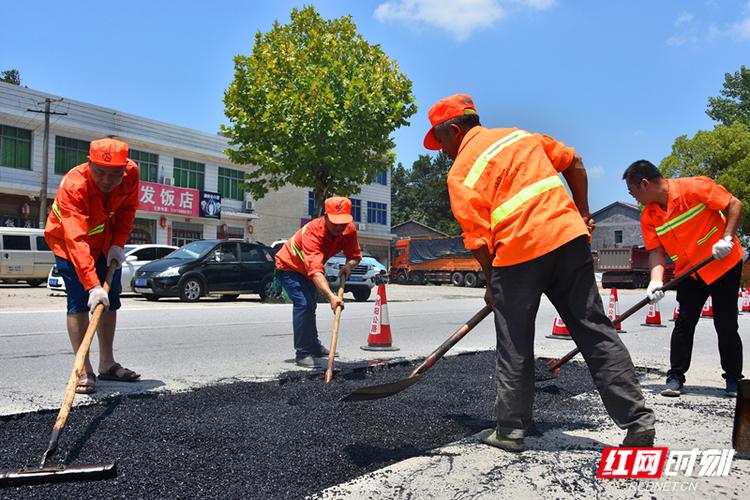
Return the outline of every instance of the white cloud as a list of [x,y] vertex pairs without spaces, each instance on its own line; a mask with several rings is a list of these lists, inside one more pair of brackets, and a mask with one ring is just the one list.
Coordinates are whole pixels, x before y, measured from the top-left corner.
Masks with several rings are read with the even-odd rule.
[[494,27],[497,23],[507,17],[508,13],[505,6],[519,8],[528,8],[540,11],[549,9],[556,4],[556,0],[388,0],[378,5],[374,13],[374,17],[381,22],[395,21],[435,27],[448,31],[459,41],[468,39],[475,31]]
[[741,40],[750,40],[750,17],[749,17],[731,27],[731,31],[735,36]]
[[695,16],[691,13],[686,12],[681,14],[680,14],[678,18],[675,20],[674,24],[675,26],[679,26],[686,23],[690,23],[694,18]]
[[596,165],[589,168],[587,166],[586,170],[588,178],[593,179],[598,179],[603,177],[605,173],[604,167],[600,165]]

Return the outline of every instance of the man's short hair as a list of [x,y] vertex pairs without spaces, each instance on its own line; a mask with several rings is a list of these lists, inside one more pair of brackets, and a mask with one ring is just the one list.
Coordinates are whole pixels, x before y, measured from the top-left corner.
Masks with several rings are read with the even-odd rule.
[[459,116],[448,120],[434,127],[435,132],[444,132],[452,124],[458,124],[465,132],[476,126],[481,126],[479,115],[474,113]]
[[645,179],[650,181],[656,179],[660,179],[664,177],[656,166],[649,161],[645,160],[639,160],[634,162],[625,170],[622,178],[631,184],[640,184],[641,180]]

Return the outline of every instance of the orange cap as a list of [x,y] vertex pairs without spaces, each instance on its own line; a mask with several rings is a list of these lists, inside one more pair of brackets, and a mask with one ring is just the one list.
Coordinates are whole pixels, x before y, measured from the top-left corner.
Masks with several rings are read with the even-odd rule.
[[352,203],[347,197],[331,197],[326,199],[324,204],[325,212],[331,222],[335,224],[344,224],[352,222],[353,218],[351,214]]
[[128,144],[124,142],[115,139],[105,138],[106,139],[95,140],[90,143],[90,150],[88,160],[98,165],[112,167],[122,167],[127,165],[128,161]]
[[441,146],[434,134],[434,127],[451,119],[468,114],[476,114],[476,108],[470,95],[466,94],[456,94],[440,100],[429,109],[428,116],[432,127],[425,136],[423,143],[426,148],[432,150],[440,150]]

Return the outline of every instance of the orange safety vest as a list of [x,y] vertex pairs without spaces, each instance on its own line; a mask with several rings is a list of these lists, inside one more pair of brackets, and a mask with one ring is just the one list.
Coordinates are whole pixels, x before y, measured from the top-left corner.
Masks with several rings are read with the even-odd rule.
[[[662,247],[675,263],[675,272],[679,274],[709,256],[712,251],[712,247],[724,234],[726,227],[726,221],[720,211],[726,209],[732,196],[724,187],[707,177],[691,177],[693,178],[664,179],[668,187],[668,199],[666,213],[656,202],[647,204],[641,215],[641,224],[646,250],[652,250]],[[744,252],[738,239],[734,236],[734,247],[727,257],[708,264],[696,273],[709,285],[736,265],[743,258]]]
[[350,223],[340,238],[335,238],[327,231],[325,223],[325,217],[319,217],[309,222],[295,233],[293,237],[286,241],[275,257],[276,268],[283,271],[293,271],[311,278],[316,273],[325,274],[324,265],[327,260],[342,250],[347,258],[361,260],[361,254],[355,226]]
[[465,247],[471,251],[487,246],[494,255],[493,266],[498,267],[514,265],[537,258],[588,232],[581,216],[558,174],[571,164],[575,156],[575,151],[550,137],[513,128],[491,129],[477,126],[471,129],[463,139],[456,159],[448,175],[448,185],[452,211],[462,227]]
[[91,176],[88,163],[81,164],[70,170],[62,179],[45,226],[45,239],[54,254],[72,262],[76,270],[77,275],[85,290],[101,285],[95,270],[95,263],[101,253],[106,255],[112,245],[123,247],[126,243],[132,230],[139,199],[139,171],[135,162],[129,160],[122,181],[110,194],[105,204],[103,194],[96,186]]

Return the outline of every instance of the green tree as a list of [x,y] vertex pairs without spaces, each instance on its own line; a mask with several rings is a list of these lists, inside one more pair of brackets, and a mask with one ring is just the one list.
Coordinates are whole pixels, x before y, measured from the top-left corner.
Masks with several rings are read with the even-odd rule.
[[4,70],[1,74],[0,81],[16,85],[20,85],[21,83],[20,76],[20,72],[16,69],[12,69],[8,70]]
[[671,154],[662,160],[660,168],[665,177],[706,176],[713,178],[743,202],[745,215],[741,225],[741,231],[745,237],[750,236],[750,218],[747,214],[750,206],[750,128],[736,120],[732,125],[717,125],[712,131],[698,131],[692,139],[683,134],[674,141]]
[[708,101],[708,108],[706,112],[712,119],[726,125],[731,125],[734,121],[739,121],[750,127],[750,70],[743,65],[740,70],[732,74],[726,73],[723,88],[720,92],[721,97],[710,97]]
[[391,187],[392,218],[394,225],[412,219],[449,234],[460,234],[460,228],[451,211],[447,187],[447,174],[452,164],[451,159],[441,152],[434,158],[428,155],[420,155],[409,170],[399,164],[393,171]]
[[274,23],[272,30],[266,33],[257,32],[250,56],[239,55],[234,58],[236,76],[224,95],[225,113],[231,124],[221,128],[232,144],[227,153],[233,162],[258,166],[246,176],[245,187],[257,199],[288,184],[312,189],[316,195],[315,215],[320,214],[323,200],[330,195],[353,195],[378,175],[392,166],[394,142],[390,136],[395,129],[408,124],[407,118],[416,112],[411,82],[394,61],[388,58],[379,45],[370,45],[356,30],[350,16],[325,21],[312,6],[292,10],[290,24]]

